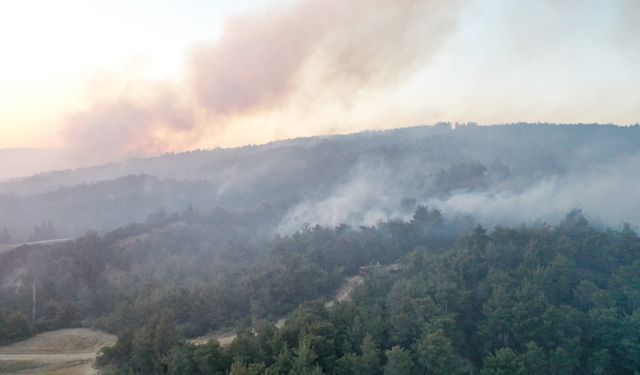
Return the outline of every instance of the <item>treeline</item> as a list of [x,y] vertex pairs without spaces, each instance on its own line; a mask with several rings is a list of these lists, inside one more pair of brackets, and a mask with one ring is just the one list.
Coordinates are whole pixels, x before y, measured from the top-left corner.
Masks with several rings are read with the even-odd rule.
[[[418,247],[403,258],[401,273],[374,267],[366,274],[364,285],[355,291],[351,302],[339,303],[328,309],[321,302],[307,303],[298,308],[282,329],[257,319],[252,330],[241,330],[233,343],[224,349],[214,341],[202,346],[187,345],[171,311],[163,311],[145,325],[121,334],[115,347],[104,351],[99,360],[103,369],[112,373],[159,374],[435,374],[637,374],[640,370],[640,238],[626,225],[620,231],[596,229],[590,226],[579,211],[574,211],[558,226],[496,228],[491,234],[479,225],[473,232],[461,237],[446,252],[432,251],[429,243]],[[285,243],[294,244],[308,240],[306,248],[316,248],[314,264],[321,264],[332,249],[323,240],[329,233],[323,229],[299,233]],[[362,233],[373,232],[373,238],[385,238],[389,227],[363,229]],[[348,259],[353,248],[344,248],[340,256]],[[398,228],[411,229],[410,222]]]
[[83,325],[118,333],[141,327],[148,323],[158,311],[166,310],[172,317],[172,323],[189,338],[237,324],[248,324],[255,318],[277,319],[292,311],[303,302],[331,296],[347,276],[357,273],[360,266],[375,262],[388,263],[406,254],[417,246],[445,249],[455,237],[454,228],[445,222],[439,211],[419,206],[411,222],[390,221],[381,223],[377,226],[354,229],[344,225],[335,228],[305,227],[294,235],[270,238],[272,208],[266,206],[253,212],[235,213],[219,210],[205,214],[189,209],[179,215],[167,215],[162,210],[151,215],[145,223],[129,225],[103,236],[92,233],[72,242],[44,247],[25,247],[8,254],[0,254],[0,273],[3,277],[0,298],[3,302],[1,309],[29,316],[32,307],[31,288],[34,279],[37,288],[38,304],[34,332]]
[[32,328],[27,315],[21,312],[4,312],[0,311],[0,344],[19,340],[28,337],[32,332]]
[[[35,225],[32,234],[28,238],[28,242],[33,242],[51,240],[58,239],[59,236],[56,230],[55,230],[51,221],[43,222],[40,224]],[[0,230],[0,245],[6,245],[18,243],[23,242],[23,239],[15,238],[6,227]]]

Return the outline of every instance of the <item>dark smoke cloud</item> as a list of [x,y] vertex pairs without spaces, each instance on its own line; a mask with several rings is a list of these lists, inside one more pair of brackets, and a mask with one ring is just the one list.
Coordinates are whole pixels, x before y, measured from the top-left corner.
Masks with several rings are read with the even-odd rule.
[[65,136],[71,146],[82,152],[102,150],[104,157],[112,157],[154,153],[176,148],[176,137],[182,145],[190,140],[195,140],[202,130],[226,126],[239,117],[273,110],[297,97],[311,93],[344,102],[353,101],[361,90],[398,83],[438,49],[455,28],[461,0],[305,0],[282,7],[275,7],[260,13],[230,20],[218,42],[195,46],[186,61],[185,81],[176,86],[147,83],[136,91],[144,93],[133,99],[127,95],[106,101],[94,102],[87,111],[70,116]]

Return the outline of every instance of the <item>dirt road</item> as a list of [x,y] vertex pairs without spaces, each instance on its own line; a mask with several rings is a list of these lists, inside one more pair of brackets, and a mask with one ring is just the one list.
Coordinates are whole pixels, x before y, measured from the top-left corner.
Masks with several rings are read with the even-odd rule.
[[[361,285],[364,281],[362,276],[357,275],[346,278],[343,284],[336,293],[334,299],[331,300],[325,303],[325,308],[330,308],[337,302],[349,301],[351,294],[355,288]],[[188,340],[189,343],[197,345],[204,345],[209,341],[215,339],[224,347],[229,345],[234,341],[237,336],[234,332],[220,332],[212,334]],[[285,317],[276,322],[275,326],[279,328],[283,327],[286,322]]]
[[344,302],[350,300],[351,295],[355,288],[361,285],[364,281],[363,276],[357,275],[347,278],[343,284],[338,290],[333,300],[329,301],[325,303],[325,307],[329,308],[333,306],[337,302]]
[[56,240],[51,240],[31,242],[27,242],[18,244],[6,245],[0,245],[0,254],[8,253],[19,248],[23,246],[30,246],[28,247],[37,246],[43,246],[62,243],[73,241],[70,239],[54,239]]

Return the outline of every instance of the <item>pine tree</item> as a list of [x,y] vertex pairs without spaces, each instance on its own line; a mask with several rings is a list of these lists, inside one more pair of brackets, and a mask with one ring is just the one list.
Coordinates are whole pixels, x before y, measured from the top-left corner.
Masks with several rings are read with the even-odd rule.
[[446,335],[442,329],[438,329],[433,332],[425,332],[422,338],[417,345],[416,350],[418,356],[417,360],[419,365],[426,373],[433,374],[460,374],[468,372],[464,366],[462,358],[458,355],[454,349],[451,341]]
[[379,348],[376,344],[371,335],[367,335],[363,338],[362,347],[362,355],[360,360],[361,364],[362,374],[368,374],[372,375],[379,374],[381,371],[380,360],[381,352]]
[[293,363],[291,371],[288,373],[291,375],[318,375],[323,373],[316,363],[317,357],[313,347],[311,346],[310,342],[307,338],[303,338],[300,343],[299,347],[297,351],[297,355]]
[[232,365],[228,374],[231,375],[247,375],[247,368],[242,361],[235,361]]
[[395,346],[391,349],[384,352],[388,361],[384,367],[384,375],[410,375],[415,373],[415,364],[412,359],[410,352],[406,351],[399,346]]

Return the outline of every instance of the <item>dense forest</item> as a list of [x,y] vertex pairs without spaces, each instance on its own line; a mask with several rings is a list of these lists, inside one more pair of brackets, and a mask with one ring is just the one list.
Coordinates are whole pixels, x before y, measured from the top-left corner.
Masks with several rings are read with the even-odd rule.
[[[264,208],[253,212],[232,214],[219,209],[204,215],[190,208],[179,215],[167,216],[162,210],[151,215],[145,223],[126,226],[102,236],[92,232],[76,241],[43,245],[24,246],[0,256],[0,274],[2,278],[0,296],[5,310],[24,313],[21,322],[26,321],[32,306],[31,287],[35,281],[41,303],[34,329],[47,330],[81,324],[98,327],[113,332],[142,325],[155,311],[169,309],[187,336],[195,336],[254,317],[270,318],[283,316],[304,301],[328,296],[341,284],[344,277],[358,272],[359,267],[374,262],[388,263],[422,244],[442,249],[466,223],[445,223],[438,210],[418,209],[412,225],[399,222],[380,223],[379,227],[354,230],[345,225],[333,229],[305,226],[302,231],[290,236],[270,237],[265,229],[271,209]],[[3,338],[10,339],[17,336],[12,334]]]
[[[101,328],[118,334],[118,345],[104,350],[98,362],[105,373],[172,374],[428,374],[633,374],[640,370],[640,238],[627,224],[618,230],[594,228],[577,209],[556,226],[544,224],[511,228],[497,227],[490,232],[474,223],[449,221],[440,211],[419,206],[409,221],[392,220],[358,228],[306,226],[294,234],[273,237],[252,235],[260,231],[270,208],[240,214],[218,210],[204,214],[191,209],[174,216],[158,211],[144,223],[129,225],[102,236],[94,233],[53,248],[26,247],[0,256],[3,279],[0,337],[6,342],[38,331],[79,325]],[[364,271],[365,283],[354,291],[351,300],[326,307],[325,303],[346,277]],[[233,325],[239,333],[232,345],[222,347],[214,340],[204,345],[190,344],[186,339]],[[35,279],[43,302],[33,328],[30,323],[30,282]],[[287,324],[277,329],[273,322],[288,315]],[[400,267],[382,267],[396,262]]]

